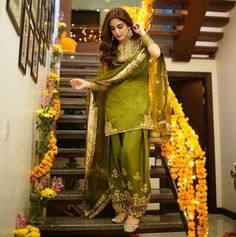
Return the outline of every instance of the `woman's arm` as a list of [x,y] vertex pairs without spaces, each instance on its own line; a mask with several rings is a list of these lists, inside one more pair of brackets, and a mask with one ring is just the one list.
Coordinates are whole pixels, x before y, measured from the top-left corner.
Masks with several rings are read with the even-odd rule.
[[79,78],[73,79],[69,82],[74,89],[79,90],[86,89],[90,89],[93,91],[103,90],[104,91],[108,89],[112,84],[118,83],[127,79],[129,75],[131,75],[140,65],[144,60],[146,57],[144,50],[141,50],[134,59],[121,70],[115,74],[113,73],[115,75],[109,75],[109,70],[104,80],[93,82],[89,82]]
[[145,31],[139,22],[135,22],[137,23],[134,23],[133,28],[134,31],[141,36],[141,40],[144,46],[146,46],[148,51],[153,58],[157,58],[161,55],[161,51],[160,48],[152,39]]
[[108,89],[108,87],[103,85],[100,85],[94,82],[89,82],[85,80],[79,78],[75,78],[75,79],[70,80],[70,84],[72,88],[77,89],[75,90],[89,89],[93,91],[103,90],[104,91]]

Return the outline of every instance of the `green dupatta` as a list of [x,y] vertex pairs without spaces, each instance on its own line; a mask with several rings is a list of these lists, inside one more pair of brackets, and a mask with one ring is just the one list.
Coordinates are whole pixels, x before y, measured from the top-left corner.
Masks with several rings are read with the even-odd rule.
[[[92,218],[101,212],[109,202],[110,200],[108,181],[108,159],[107,140],[104,133],[105,116],[105,110],[104,106],[106,97],[106,91],[99,90],[91,92],[88,116],[87,141],[85,165],[85,192],[88,199],[87,205],[82,212],[84,217]],[[150,60],[149,55],[146,49],[142,49],[142,50],[132,57],[132,58],[113,70],[106,72],[92,80],[94,82],[101,86],[109,87],[110,86],[128,79],[142,72],[143,68],[149,64],[149,90],[151,105],[151,111],[153,115],[154,129],[150,136],[157,138],[161,136],[158,125],[162,121],[166,120],[167,114],[167,99],[168,83],[166,69],[164,59],[162,54],[157,60]]]

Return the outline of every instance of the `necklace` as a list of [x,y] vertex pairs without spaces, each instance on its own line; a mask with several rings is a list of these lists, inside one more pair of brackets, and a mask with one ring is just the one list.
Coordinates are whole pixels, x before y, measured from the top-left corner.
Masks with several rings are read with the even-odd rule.
[[139,46],[138,41],[133,40],[129,39],[128,40],[124,42],[120,42],[118,46],[118,52],[116,60],[118,62],[123,62],[127,60],[134,55],[134,54],[137,50]]

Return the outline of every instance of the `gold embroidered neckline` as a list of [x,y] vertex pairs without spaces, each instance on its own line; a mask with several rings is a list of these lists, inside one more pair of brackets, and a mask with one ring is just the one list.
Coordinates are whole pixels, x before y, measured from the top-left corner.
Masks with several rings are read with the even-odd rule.
[[118,46],[118,52],[116,60],[118,62],[123,62],[127,60],[131,57],[133,56],[137,49],[139,44],[138,43],[137,41],[129,39],[130,40],[128,40],[124,42],[120,42]]

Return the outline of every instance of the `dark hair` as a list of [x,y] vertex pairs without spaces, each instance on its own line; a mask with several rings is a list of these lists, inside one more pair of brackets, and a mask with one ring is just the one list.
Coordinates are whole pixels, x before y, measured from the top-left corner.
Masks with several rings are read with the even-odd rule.
[[109,69],[113,68],[114,66],[113,62],[117,55],[118,40],[114,38],[112,41],[112,34],[110,28],[110,21],[115,18],[120,20],[126,23],[128,27],[130,26],[133,33],[132,39],[136,39],[140,37],[139,34],[135,33],[132,28],[133,22],[131,18],[127,12],[124,9],[120,8],[114,8],[108,12],[103,23],[101,35],[101,40],[102,40],[101,44],[99,48],[102,53],[100,57],[100,60],[102,63],[107,65]]

